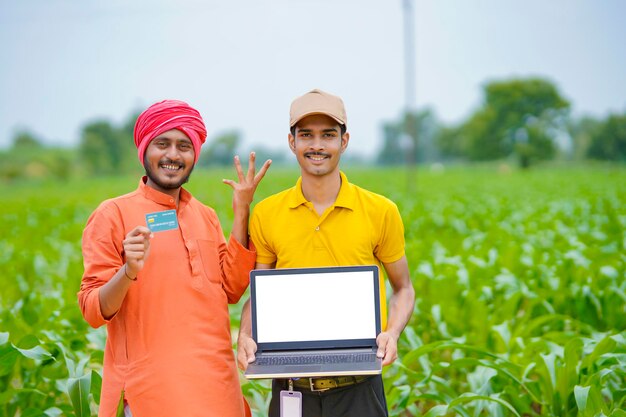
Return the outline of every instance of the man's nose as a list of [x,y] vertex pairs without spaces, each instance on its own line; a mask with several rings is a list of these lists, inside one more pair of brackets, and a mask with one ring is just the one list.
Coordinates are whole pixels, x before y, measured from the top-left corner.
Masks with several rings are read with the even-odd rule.
[[180,155],[180,153],[176,145],[172,143],[172,145],[167,147],[165,156],[170,159],[174,160],[179,159]]
[[322,137],[320,136],[315,136],[311,142],[310,147],[317,150],[320,149],[324,149],[325,145]]

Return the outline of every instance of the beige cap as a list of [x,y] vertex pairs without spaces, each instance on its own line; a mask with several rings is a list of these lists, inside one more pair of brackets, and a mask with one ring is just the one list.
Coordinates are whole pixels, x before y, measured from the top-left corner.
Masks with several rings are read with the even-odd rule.
[[292,103],[290,109],[290,127],[292,127],[305,117],[316,114],[323,114],[332,118],[341,124],[347,125],[347,118],[343,101],[340,97],[327,93],[318,89],[314,89],[309,92],[295,99]]

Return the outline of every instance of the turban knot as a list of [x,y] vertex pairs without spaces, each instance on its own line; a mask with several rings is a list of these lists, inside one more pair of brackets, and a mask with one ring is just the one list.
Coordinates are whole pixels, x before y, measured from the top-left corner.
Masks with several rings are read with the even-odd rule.
[[195,162],[197,162],[199,157],[201,145],[205,142],[207,134],[205,126],[201,116],[199,112],[184,102],[176,100],[165,100],[154,104],[141,113],[136,122],[134,130],[134,142],[138,149],[138,158],[143,165],[145,151],[150,142],[156,137],[169,130],[174,129],[179,130],[187,135],[191,141],[194,149],[195,157]]

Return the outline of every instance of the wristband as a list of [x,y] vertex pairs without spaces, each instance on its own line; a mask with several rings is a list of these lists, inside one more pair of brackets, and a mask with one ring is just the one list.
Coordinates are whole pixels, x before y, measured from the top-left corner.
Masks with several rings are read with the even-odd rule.
[[137,279],[137,275],[135,278],[131,278],[127,273],[127,264],[125,264],[124,267],[124,273],[127,278],[132,281],[136,281]]

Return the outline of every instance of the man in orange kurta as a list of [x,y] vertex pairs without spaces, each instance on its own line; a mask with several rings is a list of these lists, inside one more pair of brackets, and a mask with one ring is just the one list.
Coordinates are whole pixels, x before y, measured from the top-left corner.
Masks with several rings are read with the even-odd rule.
[[[255,189],[270,165],[268,160],[255,176],[254,153],[250,155],[249,170],[244,174],[237,156],[234,160],[240,182],[224,180],[233,190],[234,222],[230,239],[226,242],[216,212],[201,203],[182,187],[198,159],[200,148],[207,135],[200,114],[184,102],[166,100],[152,106],[139,116],[134,131],[139,158],[147,171],[136,191],[103,202],[90,217],[83,234],[84,273],[78,299],[84,318],[93,328],[107,324],[108,337],[105,349],[103,378],[99,417],[114,417],[122,397],[126,414],[135,417],[174,416],[202,416],[239,417],[250,413],[243,398],[231,346],[230,324],[227,304],[237,302],[248,285],[248,274],[255,264],[256,252],[249,247],[247,227],[250,206]],[[146,214],[160,212],[175,209],[177,226],[171,230],[151,232],[146,226]]]

